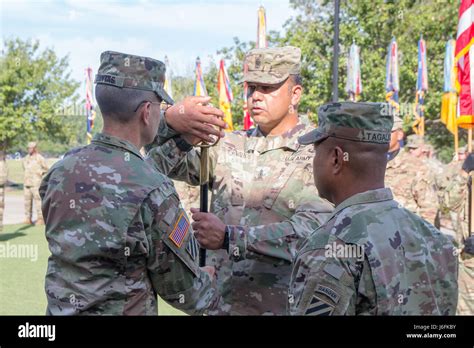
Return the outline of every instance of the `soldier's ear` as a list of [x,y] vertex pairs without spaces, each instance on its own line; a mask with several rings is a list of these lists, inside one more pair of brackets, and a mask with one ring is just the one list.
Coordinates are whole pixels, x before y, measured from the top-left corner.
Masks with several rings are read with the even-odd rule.
[[151,112],[151,108],[152,104],[150,102],[146,102],[144,106],[139,110],[139,117],[142,122],[147,126],[149,126],[151,121],[150,118],[152,117]]
[[335,146],[332,150],[330,154],[330,156],[332,167],[332,171],[334,175],[337,175],[341,173],[345,160],[345,153],[341,147],[337,146]]
[[302,93],[302,86],[300,85],[294,85],[291,90],[292,91],[291,96],[291,104],[295,106],[297,106],[300,102],[301,97]]

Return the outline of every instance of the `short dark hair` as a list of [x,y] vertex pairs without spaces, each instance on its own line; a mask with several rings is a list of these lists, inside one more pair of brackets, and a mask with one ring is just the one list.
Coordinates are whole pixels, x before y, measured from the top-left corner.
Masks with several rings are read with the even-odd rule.
[[302,87],[302,76],[299,74],[292,74],[288,77],[290,78],[292,82],[292,86],[297,85],[301,85]]
[[113,86],[101,84],[97,84],[95,90],[96,99],[102,114],[105,117],[121,123],[128,123],[134,118],[136,109],[139,104],[144,101],[161,101],[154,92],[128,88],[121,88]]

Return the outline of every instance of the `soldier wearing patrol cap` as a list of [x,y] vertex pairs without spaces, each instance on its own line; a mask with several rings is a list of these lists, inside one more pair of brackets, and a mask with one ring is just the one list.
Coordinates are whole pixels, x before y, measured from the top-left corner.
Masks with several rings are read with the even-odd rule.
[[37,142],[28,142],[28,155],[23,159],[24,179],[24,194],[25,216],[25,224],[32,224],[33,208],[33,203],[36,210],[37,218],[35,224],[43,226],[44,222],[41,210],[41,202],[38,190],[42,179],[44,175],[48,170],[47,164],[43,156],[37,151]]
[[[51,253],[49,258],[45,286],[48,303],[47,314],[56,315],[95,314],[130,315],[157,315],[157,293],[172,305],[189,313],[200,313],[217,302],[217,295],[209,274],[197,266],[197,246],[188,217],[182,208],[172,182],[151,163],[146,162],[138,150],[151,142],[156,134],[161,114],[161,103],[173,104],[173,100],[164,92],[165,64],[155,59],[116,52],[107,51],[101,54],[101,62],[96,79],[96,97],[104,119],[104,131],[95,136],[91,144],[71,151],[55,164],[43,180],[40,190],[46,224],[46,235]],[[186,117],[191,118],[197,115],[211,123],[214,116],[220,117],[222,112],[195,103],[208,100],[199,98],[186,101]],[[167,109],[172,114],[179,114],[179,104]],[[201,110],[214,114],[208,120]]]
[[457,264],[452,243],[432,225],[403,208],[394,200],[390,188],[384,188],[384,178],[390,134],[393,122],[391,116],[384,113],[384,104],[347,102],[325,104],[318,111],[319,123],[318,128],[299,138],[300,143],[315,146],[314,168],[316,168],[314,179],[321,196],[335,204],[335,210],[326,223],[312,233],[302,245],[294,262],[290,290],[293,300],[290,304],[290,313],[294,315],[447,315],[455,313],[457,300]]
[[[212,250],[207,252],[207,264],[216,266],[218,284],[224,300],[216,311],[209,311],[210,315],[282,315],[286,313],[291,262],[296,253],[297,243],[325,220],[332,207],[328,202],[319,198],[312,177],[312,147],[299,145],[296,138],[314,128],[299,119],[297,108],[302,92],[300,73],[301,52],[299,48],[291,47],[254,49],[248,52],[245,59],[248,69],[244,74],[244,80],[248,85],[247,106],[257,127],[246,131],[237,131],[227,134],[210,152],[210,183],[212,194],[210,213],[200,213],[193,208],[194,227],[201,245]],[[177,149],[173,141],[169,141],[164,124],[159,133],[159,142],[165,142],[167,157],[155,152],[157,161],[168,158],[168,168],[172,168],[172,178],[199,185],[200,153],[192,148],[188,151]]]

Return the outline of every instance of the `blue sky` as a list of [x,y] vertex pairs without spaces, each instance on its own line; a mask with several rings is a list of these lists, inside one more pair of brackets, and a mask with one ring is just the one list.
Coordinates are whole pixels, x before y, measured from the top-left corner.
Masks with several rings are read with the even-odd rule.
[[192,73],[196,56],[200,56],[205,68],[211,63],[209,55],[213,55],[217,65],[219,57],[215,56],[218,49],[233,45],[233,37],[238,36],[242,41],[256,40],[257,22],[257,10],[260,5],[265,6],[267,18],[267,30],[282,30],[283,25],[293,12],[287,0],[263,0],[259,1],[241,0],[220,1],[216,0],[180,0],[176,1],[162,0],[110,1],[104,0],[65,0],[61,1],[43,0],[0,0],[0,38],[14,37],[39,39],[42,47],[53,47],[59,56],[70,55],[71,76],[78,81],[84,81],[84,69],[89,65],[96,73],[99,63],[100,53],[105,50],[112,50],[148,56],[162,60],[168,55],[173,73],[183,75]]

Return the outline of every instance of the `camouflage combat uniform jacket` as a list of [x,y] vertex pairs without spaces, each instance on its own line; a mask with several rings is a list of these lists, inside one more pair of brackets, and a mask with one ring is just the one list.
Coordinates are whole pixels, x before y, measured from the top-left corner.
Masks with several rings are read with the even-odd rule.
[[432,224],[434,224],[438,215],[438,200],[434,180],[434,174],[438,169],[434,161],[416,158],[408,153],[407,150],[401,149],[397,156],[388,161],[385,176],[385,185],[393,191],[394,198],[404,207],[420,216]]
[[[312,146],[300,146],[297,141],[298,136],[306,133],[313,127],[300,123],[281,136],[263,136],[258,128],[226,134],[216,147],[210,149],[210,181],[212,192],[211,211],[227,225],[230,236],[229,254],[225,250],[207,252],[207,264],[216,266],[218,285],[225,303],[220,303],[219,310],[208,313],[212,315],[258,315],[267,314],[282,315],[286,313],[291,262],[296,253],[298,243],[325,220],[333,205],[319,197],[314,184],[312,163],[314,152]],[[170,177],[199,185],[200,155],[195,149],[185,154],[178,149],[173,141],[168,141],[156,151],[152,150],[149,154]],[[157,144],[164,143],[171,133],[161,122]]]
[[23,159],[24,179],[24,187],[39,187],[43,176],[48,170],[47,164],[43,156],[38,153],[33,154],[35,155],[28,155]]
[[98,134],[90,145],[70,151],[61,161],[55,164],[44,179],[40,188],[43,212],[46,222],[46,236],[51,254],[48,261],[45,288],[48,301],[47,313],[55,315],[94,314],[133,315],[157,315],[157,294],[175,307],[190,313],[199,313],[216,301],[215,283],[212,287],[209,275],[197,266],[197,242],[192,235],[192,230],[189,221],[180,204],[172,182],[144,160],[135,146],[123,140],[103,134]]
[[298,315],[454,315],[456,311],[457,297],[457,260],[453,245],[448,238],[418,216],[399,206],[398,202],[394,201],[390,189],[385,188],[357,194],[339,204],[327,222],[312,234],[305,242],[297,256],[292,273],[290,291],[290,314]]

